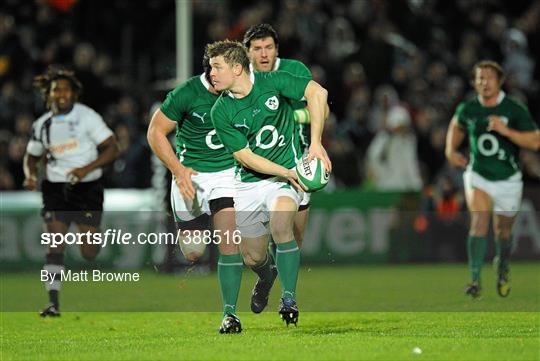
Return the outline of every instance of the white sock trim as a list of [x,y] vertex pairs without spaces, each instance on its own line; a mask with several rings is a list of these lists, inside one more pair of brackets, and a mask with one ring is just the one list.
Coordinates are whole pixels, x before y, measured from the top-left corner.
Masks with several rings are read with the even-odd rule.
[[225,266],[243,266],[243,263],[226,263],[218,262],[218,265]]
[[300,250],[299,249],[297,246],[296,248],[287,250],[281,250],[277,249],[276,252],[277,253],[288,253],[296,251]]

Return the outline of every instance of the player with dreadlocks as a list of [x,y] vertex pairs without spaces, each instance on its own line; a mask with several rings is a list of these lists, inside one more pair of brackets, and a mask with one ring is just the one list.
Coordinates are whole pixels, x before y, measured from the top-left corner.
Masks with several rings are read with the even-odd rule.
[[[43,96],[48,111],[34,122],[31,137],[27,147],[23,165],[25,176],[24,186],[29,190],[36,190],[38,184],[37,167],[44,158],[46,171],[41,184],[43,203],[42,214],[47,232],[66,234],[71,223],[76,223],[83,241],[80,247],[83,258],[91,261],[97,256],[100,246],[92,243],[88,237],[97,232],[100,224],[103,201],[102,167],[114,161],[118,155],[118,147],[113,133],[107,126],[100,115],[87,106],[77,102],[83,87],[72,71],[64,68],[51,66],[46,73],[36,77],[33,83]],[[39,315],[44,316],[59,316],[59,300],[60,278],[64,270],[64,244],[57,246],[49,245],[45,264],[42,271],[47,277],[45,285],[49,295],[49,304]]]

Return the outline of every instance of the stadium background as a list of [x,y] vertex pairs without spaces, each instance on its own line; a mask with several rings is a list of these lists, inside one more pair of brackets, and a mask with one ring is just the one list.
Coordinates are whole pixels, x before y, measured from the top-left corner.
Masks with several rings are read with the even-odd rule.
[[[500,62],[508,73],[505,90],[528,105],[535,120],[540,119],[537,58],[539,43],[540,1],[478,1],[302,1],[286,0],[277,2],[192,1],[193,74],[201,72],[200,59],[205,43],[220,39],[240,39],[250,25],[265,22],[272,23],[280,35],[279,56],[302,60],[312,70],[315,79],[328,89],[332,114],[326,124],[323,142],[334,164],[332,182],[323,194],[314,195],[312,219],[306,236],[304,260],[323,264],[372,262],[464,261],[467,224],[459,171],[449,168],[443,154],[446,127],[458,101],[472,93],[467,80],[471,67],[478,59],[489,58]],[[166,171],[152,155],[146,140],[146,129],[154,106],[176,82],[175,2],[157,0],[142,2],[110,1],[105,5],[100,1],[45,0],[32,2],[8,0],[0,4],[0,184],[4,225],[2,233],[2,268],[40,267],[44,250],[37,242],[40,229],[38,194],[22,193],[22,161],[32,121],[44,112],[43,103],[31,86],[33,77],[54,62],[72,66],[85,87],[82,101],[101,113],[118,138],[122,154],[106,172],[107,197],[106,209],[128,211],[144,209],[155,215],[166,208]],[[540,203],[540,160],[538,154],[523,152],[525,191],[524,209],[516,227],[516,258],[538,259],[540,252],[540,223],[537,208]],[[373,142],[392,121],[409,125],[408,140],[397,152],[389,148],[375,152]],[[150,249],[138,262],[118,260],[119,251],[100,255],[103,265],[126,268],[165,263],[167,251]],[[371,168],[389,159],[388,167],[398,164],[415,170],[410,179],[377,179]],[[75,252],[70,252],[74,262],[81,262]],[[167,228],[165,217],[157,222]],[[106,228],[115,225],[105,220]]]

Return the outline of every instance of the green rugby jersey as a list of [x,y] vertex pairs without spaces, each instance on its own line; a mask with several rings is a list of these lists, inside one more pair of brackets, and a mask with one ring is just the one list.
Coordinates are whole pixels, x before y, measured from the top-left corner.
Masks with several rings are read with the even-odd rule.
[[208,91],[210,85],[202,74],[191,78],[170,92],[168,94],[160,109],[169,118],[177,122],[176,131],[176,154],[182,164],[201,172],[218,172],[234,166],[234,160],[217,137],[215,129],[210,118],[210,110],[219,96]]
[[[218,135],[227,150],[232,153],[247,147],[254,153],[289,169],[293,168],[299,155],[294,143],[294,130],[293,109],[289,101],[298,101],[303,97],[306,87],[310,79],[303,77],[298,77],[286,72],[278,71],[262,73],[251,73],[250,78],[254,86],[249,94],[243,98],[237,99],[228,92],[223,92],[212,108],[211,117]],[[238,165],[237,172],[242,182],[254,182],[271,177],[270,175],[258,173],[250,169],[244,168]]]
[[[286,71],[294,75],[299,76],[306,77],[313,80],[312,74],[308,68],[302,62],[291,59],[283,59],[277,58],[275,66],[275,70]],[[295,121],[295,135],[297,138],[297,144],[300,150],[301,155],[309,145],[310,141],[309,137],[310,131],[309,133],[310,124],[301,124]],[[306,108],[307,102],[304,100],[290,103],[294,110]]]
[[[285,71],[297,76],[306,77],[312,80],[312,74],[305,64],[299,61],[291,59],[284,59],[277,57],[274,66],[273,71],[279,70],[280,71]],[[295,145],[298,150],[299,148],[299,157],[310,144],[309,132],[310,124],[302,124],[295,122]],[[307,103],[304,99],[299,101],[290,101],[293,110],[306,108]],[[252,66],[249,68],[253,70]]]
[[457,106],[455,115],[460,126],[467,130],[470,143],[470,165],[474,171],[486,179],[494,181],[507,179],[520,171],[519,158],[519,146],[514,143],[507,138],[494,131],[486,131],[489,123],[488,116],[493,115],[501,117],[508,127],[518,131],[530,131],[538,129],[526,107],[514,100],[508,97],[501,91],[497,105],[493,107],[484,107],[477,98],[462,102]]

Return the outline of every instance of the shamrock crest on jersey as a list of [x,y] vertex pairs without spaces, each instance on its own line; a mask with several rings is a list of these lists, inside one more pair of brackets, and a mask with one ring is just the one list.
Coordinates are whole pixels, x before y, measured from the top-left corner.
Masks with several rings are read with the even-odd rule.
[[[286,72],[277,71],[275,72],[250,74],[253,87],[249,94],[242,98],[236,98],[224,92],[216,102],[211,112],[211,118],[220,139],[225,147],[231,154],[247,147],[255,154],[290,169],[294,167],[299,154],[295,143],[294,134],[295,126],[291,101],[299,101],[303,96],[310,78],[298,77]],[[272,176],[261,174],[253,170],[239,165],[238,174],[242,182],[255,182]]]
[[277,97],[275,96],[273,96],[266,101],[265,104],[269,109],[273,110],[277,110],[279,106],[279,101]]

